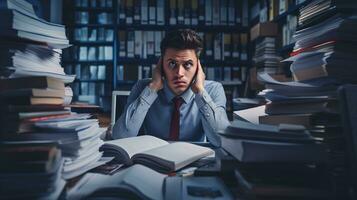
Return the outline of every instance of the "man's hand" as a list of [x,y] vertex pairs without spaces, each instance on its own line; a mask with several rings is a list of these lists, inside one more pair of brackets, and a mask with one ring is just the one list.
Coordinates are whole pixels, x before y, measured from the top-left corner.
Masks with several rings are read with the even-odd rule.
[[193,92],[197,94],[198,93],[202,93],[202,92],[204,89],[205,74],[204,73],[199,59],[198,61],[198,68],[196,79],[194,83],[192,84],[191,88]]
[[157,65],[152,74],[152,80],[150,84],[149,85],[150,89],[155,90],[156,92],[162,89],[163,87],[163,83],[162,70],[162,59],[161,56],[157,64]]

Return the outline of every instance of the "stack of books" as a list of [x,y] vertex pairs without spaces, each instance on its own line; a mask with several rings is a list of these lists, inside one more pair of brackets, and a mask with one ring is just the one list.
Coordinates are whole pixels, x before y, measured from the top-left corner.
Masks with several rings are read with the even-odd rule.
[[258,198],[279,199],[308,199],[312,198],[323,199],[329,195],[328,189],[326,171],[322,170],[321,166],[325,166],[327,157],[327,150],[325,145],[312,137],[310,133],[302,126],[287,124],[281,124],[278,126],[257,124],[236,120],[225,130],[220,132],[223,149],[233,156],[234,160],[229,160],[221,158],[221,167],[222,173],[233,174],[241,194],[249,198],[254,197]]
[[341,1],[315,0],[300,9],[300,14],[298,20],[298,27],[293,37],[296,42],[291,57],[287,58],[284,62],[291,62],[290,69],[295,80],[292,82],[278,82],[265,73],[258,74],[260,80],[265,83],[266,89],[259,93],[261,96],[265,97],[268,102],[265,106],[265,115],[259,117],[260,123],[273,124],[288,123],[306,126],[314,138],[326,144],[329,153],[327,163],[330,180],[329,184],[340,198],[347,199],[347,191],[349,187],[345,177],[347,176],[346,163],[346,149],[344,143],[343,128],[341,124],[339,104],[337,97],[337,88],[341,85],[347,83],[357,83],[356,79],[357,71],[354,67],[357,63],[355,58],[357,41],[356,32],[357,18],[353,13],[357,7],[357,3],[350,1]]
[[279,62],[280,62],[282,58],[281,57],[277,55],[275,46],[276,42],[275,38],[273,37],[264,37],[257,41],[255,47],[255,53],[253,57],[254,64],[257,69],[258,72],[262,72],[260,71],[266,72],[270,74],[275,74],[278,72]]
[[[99,161],[102,154],[98,151],[102,141],[99,137],[105,130],[100,128],[96,119],[88,119],[92,116],[85,114],[80,115],[72,112],[69,106],[73,95],[72,90],[65,86],[74,80],[75,76],[65,74],[60,64],[62,49],[68,46],[64,26],[50,23],[43,20],[35,15],[32,5],[24,0],[5,0],[0,5],[0,15],[4,22],[0,27],[0,44],[1,48],[0,71],[0,117],[1,155],[8,155],[3,158],[2,163],[9,163],[0,169],[1,193],[5,192],[6,197],[56,199],[60,195],[65,183],[63,179],[73,178],[103,163]],[[36,183],[36,190],[30,190],[23,192],[25,187],[31,185],[31,181]],[[14,185],[3,186],[9,179],[13,179]],[[49,142],[57,144],[46,145],[41,144]]]
[[62,179],[61,175],[63,160],[61,154],[61,150],[58,148],[56,143],[45,141],[33,143],[34,142],[20,141],[0,142],[0,160],[2,164],[0,167],[0,189],[1,197],[5,199],[57,199],[60,195],[65,185],[65,181]]
[[345,83],[356,83],[355,76],[357,72],[355,68],[356,62],[355,56],[356,52],[357,30],[356,26],[357,22],[357,16],[349,12],[357,9],[357,4],[349,1],[340,1],[333,3],[326,0],[315,1],[300,10],[299,27],[293,37],[296,41],[292,56],[285,61],[293,62],[290,68],[294,77],[298,81],[307,80],[326,76],[335,78]]

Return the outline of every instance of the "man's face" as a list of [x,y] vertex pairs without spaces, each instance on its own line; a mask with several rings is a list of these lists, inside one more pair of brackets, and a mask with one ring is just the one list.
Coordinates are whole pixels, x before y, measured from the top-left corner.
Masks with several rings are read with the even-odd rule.
[[163,71],[168,85],[172,92],[176,95],[180,95],[187,90],[190,86],[190,84],[195,75],[197,69],[198,63],[197,57],[194,50],[188,49],[183,50],[179,50],[171,48],[167,48],[163,57]]

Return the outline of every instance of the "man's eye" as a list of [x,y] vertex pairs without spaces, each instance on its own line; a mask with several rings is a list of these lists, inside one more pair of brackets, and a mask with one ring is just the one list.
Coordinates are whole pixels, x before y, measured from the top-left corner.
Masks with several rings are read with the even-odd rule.
[[188,69],[192,67],[194,65],[191,63],[185,63],[184,66],[185,69]]
[[176,62],[172,61],[168,63],[168,64],[170,68],[174,68],[176,66]]

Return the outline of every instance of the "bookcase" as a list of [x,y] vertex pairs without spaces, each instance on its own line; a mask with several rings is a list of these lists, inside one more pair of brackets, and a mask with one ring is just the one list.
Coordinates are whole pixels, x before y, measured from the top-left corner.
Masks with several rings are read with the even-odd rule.
[[152,70],[156,65],[158,58],[161,54],[160,49],[160,43],[166,32],[172,30],[184,28],[190,28],[198,32],[204,40],[204,50],[201,55],[200,59],[205,71],[207,79],[222,82],[226,91],[228,113],[232,113],[232,98],[239,96],[243,91],[250,62],[249,48],[248,9],[248,0],[242,0],[169,0],[78,0],[74,1],[64,0],[63,20],[68,29],[69,38],[73,46],[64,53],[64,67],[68,73],[76,74],[77,78],[72,87],[74,92],[75,100],[86,100],[102,106],[106,110],[110,110],[110,94],[112,90],[129,90],[137,80],[151,77]]
[[[291,79],[291,73],[289,69],[290,64],[280,63],[281,60],[288,57],[294,46],[295,42],[292,36],[295,33],[297,25],[299,9],[312,1],[310,0],[258,0],[256,1],[250,1],[249,7],[250,11],[250,17],[249,24],[251,39],[253,34],[256,35],[255,39],[252,39],[249,44],[252,48],[250,54],[253,55],[257,55],[258,59],[266,56],[266,52],[260,53],[254,52],[254,49],[258,49],[256,45],[260,43],[269,43],[266,41],[261,41],[266,37],[270,37],[274,47],[274,52],[277,62],[273,69],[268,67],[257,64],[252,64],[250,75],[251,80],[254,82],[250,84],[250,95],[254,96],[254,91],[257,90],[262,89],[263,86],[256,82],[256,78],[252,77],[256,75],[257,71],[261,70],[271,74],[278,80],[285,81]],[[261,27],[265,25],[269,30],[276,28],[276,33],[257,32],[257,26]]]

